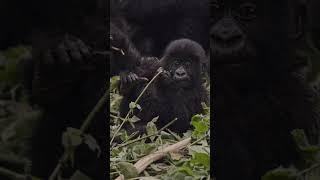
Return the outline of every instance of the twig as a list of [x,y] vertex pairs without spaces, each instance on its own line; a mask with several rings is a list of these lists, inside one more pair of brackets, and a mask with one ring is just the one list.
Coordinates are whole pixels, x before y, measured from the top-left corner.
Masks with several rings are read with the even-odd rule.
[[208,135],[207,133],[206,135],[195,141],[191,144],[189,146],[195,145],[196,144],[207,137]]
[[182,140],[181,139],[180,137],[169,129],[166,130],[178,141]]
[[161,180],[159,179],[154,177],[148,176],[144,177],[139,177],[127,179],[130,180]]
[[125,55],[124,51],[122,49],[112,46],[111,45],[111,49],[112,49],[116,51],[120,51],[122,55]]
[[[142,91],[135,101],[134,103],[137,104],[140,99],[145,92],[151,84],[151,83],[164,71],[160,70],[159,71],[151,80]],[[110,142],[110,146],[111,146],[116,136],[121,129],[125,122],[127,122],[128,119],[130,114],[133,112],[133,108],[132,110],[131,108],[125,117],[124,120],[113,135],[113,136]]]
[[8,178],[9,179],[21,180],[25,180],[26,178],[26,176],[10,170],[2,167],[0,167],[0,174],[2,178],[3,176]]
[[146,139],[150,137],[155,136],[161,133],[161,131],[162,131],[168,127],[172,124],[178,119],[176,118],[174,119],[167,124],[159,130],[156,132],[152,134],[139,138],[136,139],[123,144],[121,144],[118,146],[115,147],[120,148],[126,146],[135,142],[140,141],[144,139]]
[[311,166],[311,167],[304,170],[298,173],[298,177],[299,177],[307,173],[316,168],[320,167],[320,163],[318,163]]
[[95,106],[94,108],[89,114],[82,125],[80,129],[83,132],[85,132],[87,129],[90,123],[92,122],[93,118],[102,107],[106,104],[108,96],[109,96],[109,90],[107,90],[102,97]]
[[122,120],[123,122],[124,118],[117,116],[116,116],[112,114],[110,114],[110,117]]
[[[167,153],[171,152],[175,152],[185,147],[191,142],[191,138],[187,138],[179,142],[166,147],[161,147],[160,150],[157,151],[144,157],[134,164],[134,166],[137,170],[138,174],[139,174],[148,166],[155,161],[156,161],[166,156]],[[121,180],[124,178],[120,176],[115,179],[117,180]]]
[[[81,133],[82,132],[86,131],[90,123],[92,122],[93,118],[98,111],[102,108],[107,101],[106,98],[108,97],[109,93],[109,88],[100,99],[93,109],[89,114],[85,120],[80,128]],[[52,173],[49,178],[49,180],[54,180],[60,170],[60,169],[62,166],[63,162],[65,162],[67,158],[66,152],[64,152],[57,165]]]
[[2,162],[17,166],[19,166],[19,168],[24,168],[26,164],[27,162],[28,164],[28,160],[14,155],[9,155],[4,153],[0,153],[0,162]]

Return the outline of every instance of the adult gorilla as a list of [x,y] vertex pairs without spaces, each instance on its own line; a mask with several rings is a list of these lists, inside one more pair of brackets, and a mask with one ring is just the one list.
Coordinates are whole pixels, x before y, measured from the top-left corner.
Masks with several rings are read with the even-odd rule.
[[135,1],[125,0],[121,6],[124,16],[128,21],[132,28],[132,40],[137,46],[138,50],[144,54],[158,57],[162,55],[167,44],[176,39],[183,38],[187,38],[195,41],[201,44],[204,49],[209,49],[209,41],[208,37],[209,33],[209,19],[210,15],[209,8],[209,0],[203,0],[198,1],[190,0],[185,1],[177,0],[137,0]]
[[215,0],[211,6],[212,10],[211,47],[211,58],[213,58],[214,89],[214,96],[215,144],[215,171],[217,179],[231,180],[240,178],[248,180],[257,180],[268,170],[282,165],[287,166],[294,162],[298,157],[290,133],[292,129],[299,128],[306,130],[308,136],[313,143],[317,142],[319,127],[319,113],[314,109],[319,99],[296,72],[296,68],[290,50],[289,42],[290,22],[290,8],[288,0],[283,0],[275,2],[267,0],[241,0],[237,1],[225,0]]

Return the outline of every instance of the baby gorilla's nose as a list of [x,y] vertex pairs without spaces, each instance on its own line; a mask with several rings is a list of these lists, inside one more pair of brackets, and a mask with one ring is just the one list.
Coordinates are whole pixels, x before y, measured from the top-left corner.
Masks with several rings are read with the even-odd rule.
[[187,74],[184,68],[183,67],[179,67],[175,72],[175,75],[177,79],[183,79],[187,77]]

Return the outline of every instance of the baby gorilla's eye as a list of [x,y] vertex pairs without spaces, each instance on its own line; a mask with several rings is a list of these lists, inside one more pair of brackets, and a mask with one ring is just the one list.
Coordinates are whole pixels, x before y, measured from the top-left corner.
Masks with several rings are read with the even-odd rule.
[[184,64],[188,67],[190,67],[191,66],[191,62],[189,61],[188,61]]
[[237,15],[240,19],[245,20],[251,20],[255,18],[256,16],[256,5],[251,3],[245,3],[243,4],[242,4],[237,12]]

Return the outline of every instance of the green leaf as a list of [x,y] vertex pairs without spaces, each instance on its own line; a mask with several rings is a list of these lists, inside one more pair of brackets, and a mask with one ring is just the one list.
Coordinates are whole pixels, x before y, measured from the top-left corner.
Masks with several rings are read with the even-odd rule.
[[155,149],[155,146],[150,144],[141,143],[139,144],[134,146],[132,150],[132,152],[134,152],[137,158],[144,156],[151,153],[151,151]]
[[203,113],[206,115],[210,115],[210,107],[205,104],[206,103],[201,103],[203,109]]
[[298,129],[296,129],[291,132],[295,142],[299,149],[303,158],[306,163],[307,166],[314,164],[312,163],[317,163],[320,159],[320,146],[310,145],[306,136],[304,130]]
[[[156,133],[157,132],[157,128],[154,122],[153,121],[149,121],[151,122],[148,122],[146,127],[147,135],[152,135]],[[152,136],[150,138],[152,142],[154,140],[155,136]]]
[[80,171],[78,169],[72,176],[70,179],[71,180],[92,180],[92,179]]
[[192,117],[191,123],[194,128],[194,130],[192,134],[192,136],[196,138],[203,137],[209,129],[209,124],[207,119],[202,115],[197,114]]
[[117,165],[119,169],[119,170],[121,173],[126,179],[131,178],[139,177],[137,176],[139,175],[137,170],[134,166],[133,164],[126,162],[119,162]]
[[100,147],[95,139],[90,135],[85,135],[84,138],[84,143],[88,145],[89,148],[93,151],[97,151],[97,157],[100,157],[101,153],[101,151]]
[[130,102],[129,104],[129,108],[132,109],[132,110],[136,108],[140,110],[141,112],[142,109],[140,105],[134,102]]
[[78,146],[82,143],[83,139],[83,137],[81,137],[82,133],[79,129],[71,128],[67,128],[67,131],[63,133],[62,142],[62,144],[66,147],[72,146],[73,147]]
[[197,165],[203,165],[208,171],[210,168],[210,156],[208,154],[204,153],[195,153],[193,156],[192,160],[189,162],[194,164]]
[[64,132],[62,136],[62,145],[64,146],[67,158],[67,160],[68,158],[71,162],[72,167],[74,164],[74,151],[83,141],[83,137],[81,136],[81,132],[79,129],[71,128],[67,128],[67,131]]
[[186,176],[187,177],[185,173],[183,172],[177,172],[177,174],[176,172],[171,180],[185,180]]
[[169,152],[169,154],[172,160],[180,160],[183,156],[183,154],[176,152]]
[[187,175],[194,176],[194,174],[192,170],[191,168],[190,170],[190,168],[186,166],[181,166],[183,167],[179,167],[178,170],[178,171],[183,173]]
[[134,116],[129,119],[128,120],[128,121],[133,123],[137,122],[141,120],[139,117],[135,116]]
[[114,92],[118,89],[120,80],[120,76],[112,76],[114,77],[110,78],[110,88],[111,92]]
[[189,153],[191,155],[195,153],[204,153],[208,154],[210,153],[210,149],[209,145],[205,146],[201,145],[195,145],[188,147]]
[[158,121],[159,117],[160,116],[158,116],[154,117],[151,121],[151,122],[156,123]]
[[293,168],[287,168],[279,167],[279,168],[272,170],[268,172],[263,176],[261,180],[296,180],[297,176],[297,170]]
[[306,136],[304,130],[300,129],[296,129],[291,132],[291,133],[296,144],[300,149],[302,149],[308,146],[310,146],[310,145]]
[[131,109],[135,109],[137,106],[138,105],[134,102],[130,102],[129,105],[130,110]]
[[131,102],[130,101],[129,106],[130,109],[134,109],[136,106],[137,105],[133,102]]

